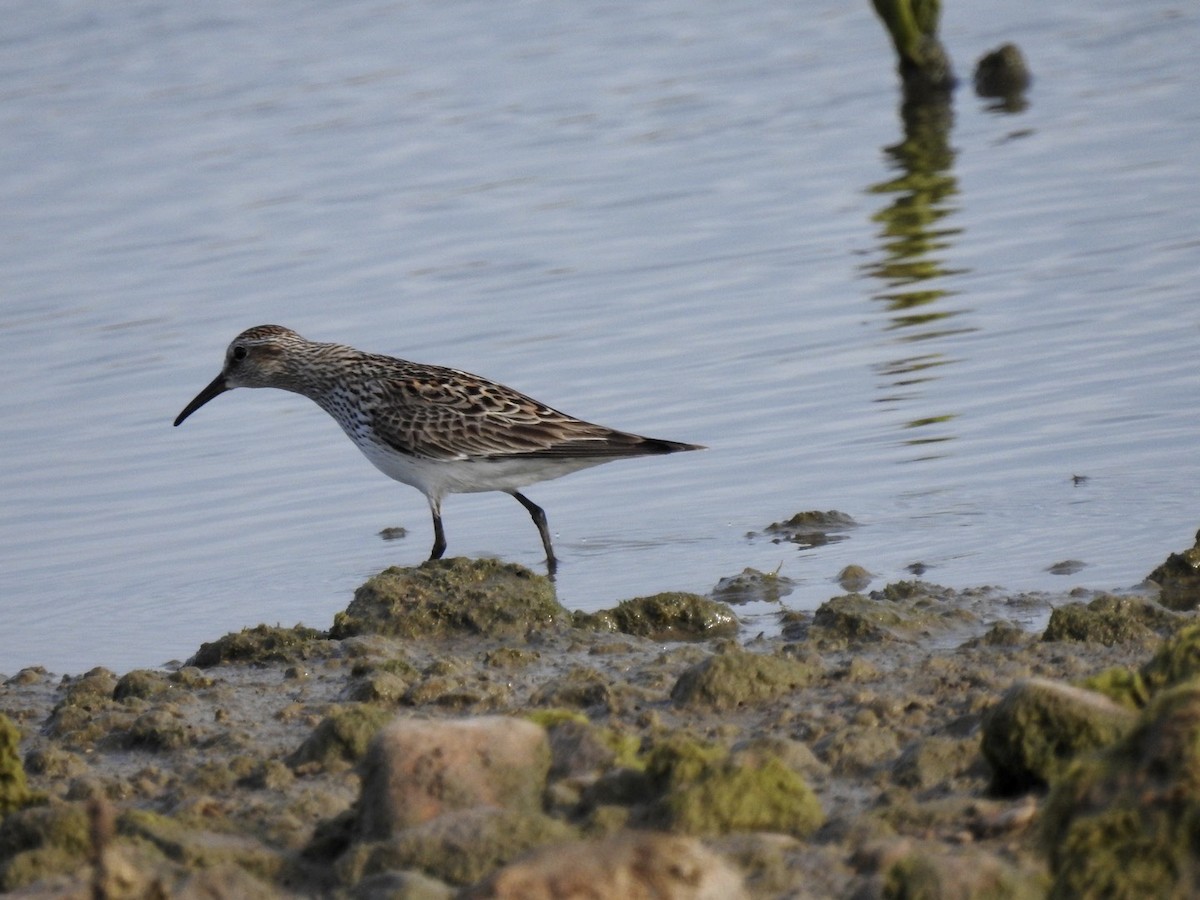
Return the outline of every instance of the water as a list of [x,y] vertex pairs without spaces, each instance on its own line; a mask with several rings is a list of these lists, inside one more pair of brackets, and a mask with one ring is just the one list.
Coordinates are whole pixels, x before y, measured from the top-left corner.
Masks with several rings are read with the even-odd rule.
[[[422,560],[432,539],[423,497],[380,476],[311,403],[286,393],[239,391],[218,399],[176,430],[170,420],[217,371],[226,342],[246,326],[275,321],[310,337],[477,371],[595,422],[712,447],[705,453],[610,465],[529,489],[547,510],[560,558],[559,599],[589,610],[662,589],[705,590],[748,565],[799,580],[787,606],[810,609],[839,590],[831,579],[851,561],[869,567],[881,585],[920,561],[936,583],[1055,591],[1132,585],[1197,529],[1196,379],[1200,102],[1195,93],[1200,11],[1170,2],[988,5],[972,0],[947,8],[942,35],[963,77],[980,54],[1009,39],[1022,46],[1036,77],[1024,112],[1000,113],[962,88],[948,120],[904,125],[886,37],[867,4],[549,3],[152,4],[10,3],[0,55],[0,446],[0,673],[38,662],[60,672],[156,665],[258,621],[326,627],[360,582],[385,566]],[[498,556],[538,568],[541,546],[524,510],[504,495],[451,496],[444,507],[451,554]],[[862,523],[845,541],[805,551],[747,535],[803,509],[841,509]],[[1088,564],[1069,578],[1044,571],[1064,558]],[[747,627],[769,627],[774,608],[750,609]],[[384,543],[376,532],[397,524],[408,538]]]

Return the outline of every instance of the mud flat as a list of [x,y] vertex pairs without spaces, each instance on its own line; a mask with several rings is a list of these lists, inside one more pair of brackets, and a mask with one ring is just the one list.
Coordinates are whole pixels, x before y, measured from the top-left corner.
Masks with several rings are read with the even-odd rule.
[[[363,585],[327,631],[261,626],[214,640],[177,668],[60,677],[36,668],[4,674],[0,699],[0,889],[18,897],[709,898],[1193,896],[1200,890],[1191,853],[1200,804],[1200,643],[1190,556],[1174,554],[1144,593],[1016,596],[989,589],[955,591],[917,580],[835,597],[810,614],[784,613],[779,637],[740,640],[734,607],[709,597],[675,593],[631,600],[598,615],[571,614],[556,603],[550,581],[518,567],[487,560],[446,560],[382,572]],[[730,578],[714,596],[770,596],[773,575],[745,571]],[[1047,628],[1034,634],[1016,624],[1052,610]]]

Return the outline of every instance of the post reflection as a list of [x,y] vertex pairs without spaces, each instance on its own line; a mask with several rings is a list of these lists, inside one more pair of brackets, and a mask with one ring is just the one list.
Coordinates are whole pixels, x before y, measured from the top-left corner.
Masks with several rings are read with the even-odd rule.
[[886,327],[898,352],[894,358],[875,367],[881,381],[881,393],[875,402],[900,405],[906,414],[904,443],[922,449],[916,459],[938,458],[946,452],[941,446],[955,438],[952,424],[958,415],[954,411],[931,409],[923,385],[941,377],[955,361],[947,352],[948,338],[975,330],[960,319],[965,310],[950,302],[955,293],[943,280],[964,270],[949,268],[944,257],[961,230],[951,224],[958,187],[953,171],[955,153],[948,140],[954,119],[948,91],[923,92],[907,91],[900,109],[904,132],[903,141],[885,148],[894,176],[869,188],[869,192],[889,199],[872,218],[879,226],[879,259],[862,268],[883,284],[873,296],[886,314]]

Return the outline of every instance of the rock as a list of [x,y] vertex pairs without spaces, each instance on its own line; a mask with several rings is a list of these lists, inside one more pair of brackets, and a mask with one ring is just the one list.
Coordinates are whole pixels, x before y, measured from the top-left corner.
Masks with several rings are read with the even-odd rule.
[[380,730],[392,717],[392,713],[383,707],[357,703],[351,703],[333,709],[296,751],[286,761],[294,768],[308,766],[323,769],[343,769],[365,757],[371,741]]
[[315,629],[299,625],[292,628],[273,627],[261,624],[253,628],[244,629],[240,632],[228,634],[216,641],[203,643],[195,655],[188,661],[187,666],[203,669],[230,663],[262,664],[280,662],[294,662],[308,658],[328,650],[327,635]]
[[1041,872],[1019,870],[1011,862],[991,853],[972,849],[951,850],[909,842],[904,842],[881,874],[882,896],[892,898],[961,898],[965,900],[990,900],[995,897],[1010,900],[1042,900],[1044,893]]
[[825,820],[819,801],[800,775],[785,765],[777,756],[765,751],[734,756],[722,748],[675,735],[653,747],[646,760],[646,774],[662,798],[649,813],[650,819],[673,831],[696,835],[713,835],[739,831],[771,831],[803,837],[811,835]]
[[974,76],[974,86],[978,96],[985,97],[1012,98],[1019,95],[1025,91],[1031,83],[1032,77],[1022,54],[1016,44],[1006,43],[989,52],[978,60]]
[[486,716],[469,719],[440,721],[400,718],[384,728],[373,740],[363,764],[358,834],[364,840],[383,840],[401,830],[435,818],[447,811],[482,806],[500,806],[523,812],[539,811],[550,763],[550,752],[545,729],[530,722],[513,718]]
[[767,534],[772,535],[775,543],[786,542],[798,544],[803,547],[819,546],[844,540],[846,535],[840,533],[857,527],[858,523],[849,515],[836,510],[824,511],[814,511],[798,512],[786,521],[772,523],[764,529]]
[[113,699],[117,701],[123,701],[129,699],[148,699],[171,689],[172,685],[167,676],[161,673],[143,669],[138,669],[130,672],[121,677],[114,688]]
[[350,893],[350,900],[452,900],[456,892],[451,887],[440,881],[415,871],[388,871],[362,879]]
[[993,770],[992,789],[1001,794],[1012,794],[1053,784],[1064,774],[1075,759],[1086,753],[1112,744],[1131,729],[1137,717],[1135,713],[1100,694],[1046,679],[1034,678],[1015,684],[995,706],[984,715],[981,750]]
[[539,851],[496,872],[485,881],[462,892],[460,900],[563,900],[570,897],[591,900],[743,900],[748,897],[739,874],[726,862],[693,838],[642,832],[628,832],[600,841],[581,842]]
[[825,644],[839,645],[860,641],[896,640],[910,642],[925,638],[934,633],[964,629],[978,624],[978,617],[964,606],[962,598],[950,589],[918,581],[899,581],[866,595],[853,593],[832,598],[819,606],[813,617],[810,634]]
[[489,559],[470,560],[460,559],[430,560],[415,568],[392,567],[374,576],[357,589],[348,609],[336,615],[330,634],[337,640],[368,632],[405,638],[446,636],[458,633],[514,638],[568,618],[567,612],[555,601],[553,582],[520,566]]
[[0,713],[0,820],[8,814],[26,806],[33,798],[27,784],[26,775],[19,752],[20,738],[20,731],[6,715]]
[[1193,681],[1167,690],[1154,698],[1127,736],[1100,752],[1079,761],[1054,785],[1043,814],[1043,837],[1048,846],[1053,883],[1049,896],[1055,900],[1079,897],[1200,897],[1200,872],[1195,863],[1195,823],[1200,821],[1200,795],[1194,787],[1200,783],[1200,683]]
[[1179,553],[1171,553],[1165,561],[1148,575],[1148,580],[1160,585],[1160,602],[1169,609],[1183,611],[1196,609],[1200,604],[1200,532],[1197,532],[1195,546]]
[[722,578],[713,589],[712,594],[715,600],[733,605],[755,602],[769,602],[776,603],[793,591],[796,584],[795,580],[780,575],[778,571],[767,573],[751,568],[747,568],[737,575]]
[[577,627],[620,632],[659,641],[692,640],[736,636],[739,627],[736,616],[728,605],[696,594],[681,592],[666,592],[622,601],[616,608],[592,614],[576,613],[573,618]]
[[819,665],[788,656],[759,654],[739,649],[730,649],[690,667],[681,674],[671,692],[671,699],[679,706],[706,706],[716,710],[726,710],[763,702],[795,690],[814,681],[820,674]]
[[1145,643],[1170,632],[1180,624],[1179,617],[1155,603],[1141,598],[1103,595],[1086,604],[1075,602],[1054,609],[1042,639],[1047,642],[1069,640],[1098,643],[1108,646],[1129,643]]
[[1200,675],[1200,624],[1193,624],[1183,628],[1162,643],[1150,661],[1142,667],[1141,676],[1148,691],[1153,692],[1187,681]]
[[535,848],[550,843],[559,843],[577,836],[572,828],[539,812],[479,806],[471,809],[451,810],[420,824],[397,830],[386,839],[356,844],[337,864],[344,882],[352,882],[390,870],[417,870],[455,885],[469,884]]

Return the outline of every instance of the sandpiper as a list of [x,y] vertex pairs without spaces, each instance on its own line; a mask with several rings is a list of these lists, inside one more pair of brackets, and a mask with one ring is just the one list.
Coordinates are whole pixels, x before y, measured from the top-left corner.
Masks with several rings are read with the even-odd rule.
[[698,445],[645,437],[576,419],[503,385],[466,372],[363,352],[340,344],[311,342],[284,326],[261,325],[242,332],[228,345],[222,372],[187,405],[173,422],[176,427],[214,397],[237,387],[273,387],[305,395],[333,417],[370,462],[389,477],[419,489],[428,499],[433,521],[434,541],[430,559],[439,559],[447,548],[440,511],[442,500],[449,493],[503,491],[513,496],[530,514],[544,544],[549,572],[555,572],[556,562],[545,513],[518,489],[619,458],[704,449]]

